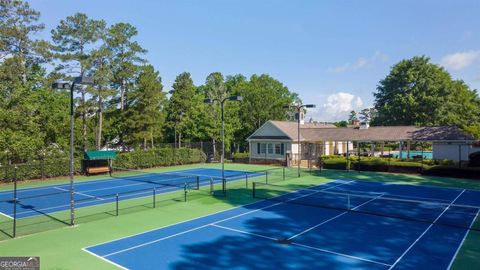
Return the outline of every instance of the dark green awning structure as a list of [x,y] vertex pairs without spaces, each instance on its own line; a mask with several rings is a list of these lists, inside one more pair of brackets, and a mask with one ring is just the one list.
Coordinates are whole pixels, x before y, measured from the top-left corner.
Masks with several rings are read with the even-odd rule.
[[87,160],[108,160],[115,159],[117,154],[115,151],[108,150],[106,151],[86,151],[84,154],[84,159]]

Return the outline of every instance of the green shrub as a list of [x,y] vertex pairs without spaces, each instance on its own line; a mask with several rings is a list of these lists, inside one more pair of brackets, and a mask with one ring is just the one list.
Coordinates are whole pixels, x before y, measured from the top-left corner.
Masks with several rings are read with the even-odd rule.
[[[199,149],[180,148],[175,150],[172,148],[158,148],[156,149],[141,150],[130,152],[120,153],[114,161],[114,167],[125,168],[145,168],[161,166],[167,166],[183,164],[201,163],[206,161],[206,156],[204,152]],[[174,151],[175,153],[175,159],[174,156]]]
[[[123,168],[145,168],[161,166],[168,166],[176,164],[182,164],[201,163],[206,161],[206,156],[204,152],[199,149],[192,149],[184,148],[176,149],[175,153],[176,159],[173,158],[173,148],[160,148],[156,149],[141,150],[123,153],[119,153],[114,161],[113,166]],[[0,166],[0,181],[5,182],[13,181],[15,173],[17,180],[36,179],[56,177],[69,175],[70,168],[68,159],[57,159],[49,158],[42,161],[35,160],[25,164],[9,165],[4,165]],[[75,174],[81,173],[81,158],[75,158]],[[15,167],[17,168],[15,172]]]
[[[12,181],[16,176],[16,180],[36,179],[57,177],[64,176],[68,176],[70,171],[70,164],[68,159],[53,159],[49,158],[44,160],[35,160],[25,164],[5,165],[0,166],[0,181],[4,182],[8,182]],[[81,170],[81,161],[77,159],[75,161],[75,173],[79,173]]]
[[238,153],[234,153],[233,156],[234,159],[238,159],[249,158],[249,153],[245,152],[245,153],[236,152]]

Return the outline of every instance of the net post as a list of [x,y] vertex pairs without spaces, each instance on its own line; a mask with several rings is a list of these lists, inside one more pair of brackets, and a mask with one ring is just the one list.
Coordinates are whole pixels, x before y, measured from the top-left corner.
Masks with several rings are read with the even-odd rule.
[[119,214],[119,195],[120,194],[116,193],[116,216],[120,215]]
[[245,186],[247,190],[248,188],[248,173],[245,173]]
[[153,188],[153,208],[156,208],[156,190],[157,189]]
[[253,182],[252,185],[252,197],[255,198],[256,194],[255,195],[256,189],[256,182]]
[[196,189],[199,190],[200,190],[200,176],[196,176]]
[[283,180],[285,180],[285,167],[282,168],[283,174]]

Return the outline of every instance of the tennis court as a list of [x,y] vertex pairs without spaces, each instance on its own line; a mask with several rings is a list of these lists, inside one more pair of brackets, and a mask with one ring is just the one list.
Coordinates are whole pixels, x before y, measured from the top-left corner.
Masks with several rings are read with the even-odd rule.
[[[159,193],[163,193],[182,190],[183,189],[197,189],[202,186],[207,186],[217,184],[222,182],[222,177],[221,170],[217,169],[201,168],[172,171],[161,173],[157,173],[146,171],[125,170],[118,174],[114,173],[113,178],[109,178],[92,181],[78,182],[74,184],[74,189],[75,207],[78,208],[115,202],[117,199],[117,194],[120,194],[122,200],[133,199],[152,195],[152,191]],[[36,216],[66,210],[70,207],[69,203],[70,199],[69,184],[62,184],[30,188],[18,189],[16,194],[17,202],[17,207],[16,218],[22,218]],[[0,214],[9,218],[13,218],[14,209],[13,204],[14,190],[0,192]],[[229,181],[238,180],[246,177],[257,177],[263,173],[234,170],[225,170],[225,178]]]
[[246,205],[170,226],[84,248],[86,252],[124,269],[449,269],[469,231],[479,229],[475,221],[478,216],[480,207],[480,192],[471,190],[344,180],[338,180],[329,183],[293,191],[289,187],[255,183],[254,197],[266,199]]

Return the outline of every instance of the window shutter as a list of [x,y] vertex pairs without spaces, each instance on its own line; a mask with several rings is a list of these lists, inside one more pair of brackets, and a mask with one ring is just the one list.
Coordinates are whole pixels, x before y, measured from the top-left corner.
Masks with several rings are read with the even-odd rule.
[[284,143],[281,143],[281,155],[284,155]]
[[260,143],[257,143],[257,154],[260,154],[261,150],[260,151],[261,145]]

